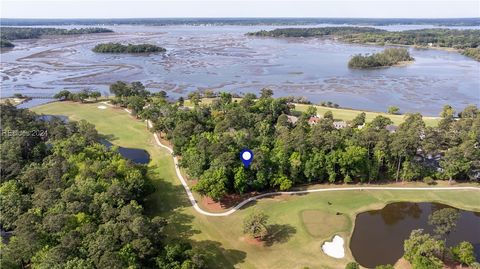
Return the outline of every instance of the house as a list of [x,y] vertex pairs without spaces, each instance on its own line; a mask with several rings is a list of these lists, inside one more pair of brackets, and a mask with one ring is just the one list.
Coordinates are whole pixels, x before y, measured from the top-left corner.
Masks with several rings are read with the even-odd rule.
[[394,133],[398,130],[398,126],[392,125],[387,125],[385,128],[388,132],[393,133]]
[[321,116],[320,118],[317,114],[316,116],[313,116],[309,118],[308,123],[310,125],[314,125],[319,124],[317,123],[321,120]]
[[338,129],[342,129],[347,127],[347,123],[344,121],[334,121],[333,124],[334,128]]
[[287,121],[292,124],[295,125],[298,120],[298,117],[289,115],[287,115]]

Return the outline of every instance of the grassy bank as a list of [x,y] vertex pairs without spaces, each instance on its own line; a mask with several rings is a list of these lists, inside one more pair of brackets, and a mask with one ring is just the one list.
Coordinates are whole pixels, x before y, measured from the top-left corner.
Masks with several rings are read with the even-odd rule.
[[[158,190],[148,198],[147,209],[150,214],[168,217],[170,222],[167,232],[173,235],[187,238],[194,241],[194,245],[207,253],[210,268],[302,268],[307,266],[311,268],[344,268],[346,263],[354,259],[347,248],[345,259],[336,259],[326,256],[321,250],[321,244],[336,234],[343,236],[348,247],[356,213],[364,210],[381,208],[387,203],[397,201],[435,201],[445,203],[459,208],[480,211],[478,201],[479,191],[386,191],[382,190],[368,191],[344,191],[282,196],[267,198],[249,205],[228,217],[209,217],[200,215],[190,207],[184,190],[176,177],[171,156],[168,152],[155,146],[152,135],[147,131],[145,123],[134,119],[122,109],[98,109],[99,104],[82,104],[66,102],[58,102],[44,105],[31,109],[39,113],[65,115],[74,120],[84,119],[96,125],[97,130],[108,137],[117,146],[146,149],[151,157],[149,174]],[[244,217],[255,208],[263,209],[270,217],[274,233],[265,244],[259,244],[244,237],[241,230]],[[342,212],[342,216],[338,217],[335,212]]]
[[[380,112],[375,112],[358,110],[342,108],[332,108],[320,106],[315,106],[318,114],[323,114],[328,111],[332,111],[333,115],[335,119],[341,119],[347,121],[353,120],[359,113],[366,112],[366,122],[372,121],[375,117],[380,115],[387,117],[391,119],[395,125],[398,125],[404,121],[404,115],[394,115],[386,113]],[[427,126],[436,126],[441,119],[438,117],[424,116],[423,119]],[[295,110],[304,112],[311,105],[299,104],[295,104]]]
[[[328,111],[332,112],[335,119],[338,120],[350,121],[354,119],[359,113],[366,112],[366,122],[372,121],[375,117],[380,115],[391,119],[395,125],[398,125],[404,121],[404,115],[394,115],[382,112],[376,112],[344,108],[334,108],[316,105],[312,105],[317,108],[317,113],[321,115]],[[440,120],[440,117],[424,116],[423,119],[427,126],[436,126]],[[310,105],[304,104],[295,104],[295,111],[305,112]],[[211,104],[214,99],[212,98],[202,98],[201,103],[206,105]],[[194,107],[190,100],[185,100],[184,105],[188,107]],[[240,98],[234,98],[233,100],[237,102],[240,101]]]

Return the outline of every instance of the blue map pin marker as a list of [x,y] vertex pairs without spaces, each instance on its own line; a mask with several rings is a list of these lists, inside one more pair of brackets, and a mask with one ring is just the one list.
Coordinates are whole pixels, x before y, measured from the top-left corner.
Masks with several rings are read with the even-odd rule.
[[251,150],[247,149],[243,149],[240,154],[240,157],[245,167],[248,168],[250,164],[253,159],[253,152]]

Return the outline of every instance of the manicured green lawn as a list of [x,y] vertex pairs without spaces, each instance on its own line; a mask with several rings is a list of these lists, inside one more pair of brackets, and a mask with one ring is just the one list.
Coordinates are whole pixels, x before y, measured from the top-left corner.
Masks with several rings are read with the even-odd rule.
[[[350,109],[336,108],[332,108],[319,106],[315,106],[317,109],[317,113],[321,115],[328,111],[332,111],[333,115],[335,119],[339,119],[349,121],[353,119],[362,112],[366,112],[366,122],[372,121],[376,116],[381,115],[389,118],[393,121],[394,125],[398,125],[404,121],[404,115],[393,115],[385,113],[379,112],[373,112],[357,110]],[[441,119],[438,117],[432,117],[424,116],[423,119],[427,126],[436,126]],[[295,106],[295,110],[304,112],[311,105],[297,104]]]
[[[193,244],[207,253],[210,268],[302,268],[306,266],[312,268],[344,268],[345,263],[354,260],[348,248],[350,235],[353,230],[354,218],[357,213],[365,210],[382,208],[386,203],[398,201],[433,201],[445,203],[459,208],[480,211],[479,191],[387,191],[381,190],[324,192],[300,195],[277,196],[252,203],[228,217],[206,217],[195,212],[186,199],[186,195],[175,174],[172,159],[169,153],[155,146],[151,133],[147,131],[145,123],[134,119],[121,109],[108,108],[103,110],[96,107],[102,104],[80,104],[64,102],[48,104],[32,109],[39,113],[65,115],[74,120],[84,119],[96,125],[97,130],[102,134],[112,137],[111,142],[119,146],[147,149],[151,156],[149,176],[153,179],[157,188],[156,192],[148,197],[147,212],[153,215],[161,215],[169,218],[168,233],[193,240]],[[265,244],[260,244],[245,237],[242,233],[242,223],[245,216],[255,208],[262,209],[269,215],[275,235],[268,239]],[[327,256],[320,250],[323,242],[332,238],[335,233],[341,235],[346,241],[346,258],[338,260]],[[320,218],[337,217],[336,212],[342,213],[343,218],[331,219],[322,222]]]
[[[334,118],[339,120],[350,121],[354,119],[359,113],[366,112],[366,121],[369,122],[373,120],[376,116],[381,115],[389,118],[393,121],[394,125],[398,125],[404,121],[404,115],[393,115],[381,112],[374,112],[351,109],[337,108],[332,108],[314,105],[317,109],[317,114],[322,115],[328,111],[332,111]],[[436,126],[441,119],[438,117],[424,116],[423,118],[427,126]],[[310,105],[302,104],[295,104],[295,111],[305,112]],[[211,104],[213,99],[211,98],[203,98],[201,102],[204,104]],[[194,107],[190,100],[185,100],[184,104],[185,106]],[[240,98],[234,98],[233,101],[240,101]]]

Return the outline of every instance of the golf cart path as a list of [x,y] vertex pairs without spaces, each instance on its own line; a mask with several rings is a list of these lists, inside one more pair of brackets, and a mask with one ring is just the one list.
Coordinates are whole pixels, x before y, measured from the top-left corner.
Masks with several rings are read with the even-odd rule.
[[[251,197],[241,202],[229,210],[224,212],[214,213],[206,211],[200,208],[192,193],[190,188],[180,171],[177,157],[173,155],[173,150],[169,147],[161,143],[157,133],[154,133],[154,137],[157,145],[165,149],[172,154],[175,166],[176,175],[182,184],[194,209],[199,213],[208,216],[229,216],[245,205],[264,197],[276,195],[286,195],[303,194],[321,192],[338,191],[361,190],[403,190],[401,191],[410,190],[433,190],[431,191],[440,190],[444,191],[447,190],[480,190],[478,187],[353,187],[331,188],[311,189],[307,190],[274,192],[266,193]],[[149,128],[153,127],[152,123],[148,119],[147,123]]]
[[[480,188],[476,187],[352,187],[330,188],[311,189],[307,190],[291,191],[271,192],[258,195],[249,198],[236,205],[227,211],[223,212],[214,213],[203,210],[198,204],[192,192],[185,179],[182,175],[179,166],[177,157],[173,155],[173,149],[161,143],[160,139],[157,133],[153,133],[155,141],[158,146],[167,150],[172,155],[175,166],[175,171],[178,178],[183,186],[194,209],[199,213],[207,216],[218,217],[229,216],[247,204],[258,199],[265,197],[277,195],[287,195],[304,194],[320,192],[345,191],[360,190],[399,190],[403,191],[410,190],[414,191],[417,190],[445,191],[450,190],[475,190],[480,191]],[[147,126],[150,130],[153,126],[151,121],[147,120]],[[107,102],[102,102],[102,103],[112,107],[114,107],[113,105]],[[123,109],[130,114],[132,113],[129,109]]]

